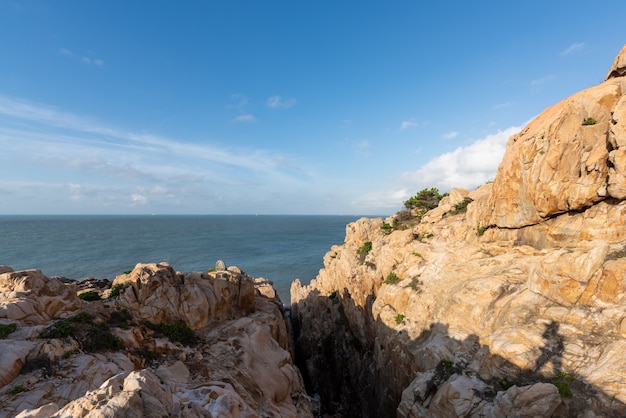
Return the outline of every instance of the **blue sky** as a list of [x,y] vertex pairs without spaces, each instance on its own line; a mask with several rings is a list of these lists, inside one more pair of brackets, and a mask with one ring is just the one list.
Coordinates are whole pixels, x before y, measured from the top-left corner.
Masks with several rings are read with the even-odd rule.
[[0,3],[0,214],[347,214],[388,215],[402,208],[402,202],[422,188],[434,186],[445,192],[455,186],[471,189],[493,178],[508,138],[543,109],[580,90],[601,82],[626,38],[626,1],[612,1],[598,7],[586,1],[467,2],[279,1],[6,1]]

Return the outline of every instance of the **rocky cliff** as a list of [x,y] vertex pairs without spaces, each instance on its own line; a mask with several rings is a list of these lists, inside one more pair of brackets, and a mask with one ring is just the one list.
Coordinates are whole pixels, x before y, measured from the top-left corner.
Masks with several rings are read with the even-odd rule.
[[0,416],[7,417],[277,417],[313,417],[311,400],[305,393],[301,375],[293,363],[290,333],[283,309],[269,281],[250,277],[235,267],[208,273],[180,273],[163,264],[138,264],[132,272],[118,276],[112,284],[95,281],[73,282],[47,277],[37,270],[17,271],[0,265]]
[[398,214],[388,219],[362,219],[347,226],[345,244],[332,247],[324,259],[324,268],[309,286],[295,280],[291,289],[292,314],[298,354],[312,390],[320,394],[324,412],[341,416],[383,417],[626,416],[626,46],[619,54],[603,83],[582,91],[545,110],[518,134],[511,137],[494,181],[470,192],[456,188],[425,216]]

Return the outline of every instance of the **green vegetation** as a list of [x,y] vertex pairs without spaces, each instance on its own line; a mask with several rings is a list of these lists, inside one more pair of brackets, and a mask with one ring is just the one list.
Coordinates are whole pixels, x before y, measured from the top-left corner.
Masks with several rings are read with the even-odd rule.
[[414,255],[414,256],[422,258],[422,255],[418,252],[413,252],[412,255]]
[[372,249],[372,243],[373,242],[369,241],[363,244],[357,251],[357,255],[359,259],[359,264],[363,264],[367,255]]
[[454,364],[453,362],[447,359],[442,359],[439,364],[442,368],[446,369],[451,368]]
[[477,235],[481,236],[485,233],[488,228],[486,227],[478,227],[477,230]]
[[421,287],[423,284],[423,282],[418,279],[418,276],[414,276],[413,278],[412,276],[411,283],[407,286],[409,287],[415,291],[419,293],[421,293],[422,290]]
[[5,339],[11,333],[16,330],[17,326],[14,322],[10,324],[0,324],[0,339]]
[[183,322],[181,321],[171,325],[165,324],[154,324],[149,321],[145,322],[146,327],[164,335],[171,340],[180,342],[185,345],[192,345],[197,342],[197,338],[193,331]]
[[62,356],[63,359],[68,359],[73,353],[73,351],[72,350],[68,350],[64,352]]
[[128,275],[126,274],[130,274],[133,270],[131,269],[129,270],[127,270],[122,273],[123,274]]
[[38,370],[42,371],[43,376],[48,377],[52,376],[54,372],[53,368],[53,364],[49,357],[44,354],[32,359],[29,359],[25,362],[20,371],[20,374],[26,374]]
[[396,284],[401,281],[399,277],[394,273],[392,273],[394,272],[390,273],[384,281],[384,284],[392,285]]
[[383,230],[384,234],[388,235],[389,234],[394,230],[393,226],[384,222],[382,223],[381,229]]
[[116,283],[112,288],[110,293],[108,297],[110,299],[119,296],[122,291],[128,287],[129,287],[129,283]]
[[41,338],[66,338],[71,337],[80,343],[84,351],[90,352],[114,350],[119,350],[125,347],[119,338],[112,334],[106,324],[94,324],[95,317],[88,313],[82,312],[74,316],[56,321],[53,325],[44,330],[39,336]]
[[504,377],[505,378],[501,378],[498,382],[498,385],[501,390],[505,391],[511,387],[516,385],[516,383],[512,381],[511,382],[508,378]]
[[421,242],[425,239],[431,238],[435,235],[429,232],[427,232],[423,234],[422,235],[417,237],[417,240]]
[[25,391],[25,389],[23,386],[19,385],[18,385],[14,387],[10,392],[11,395],[15,395]]
[[559,392],[562,397],[572,397],[573,395],[570,387],[570,383],[574,382],[575,378],[568,373],[564,372],[559,372],[551,382],[555,386],[556,386]]
[[438,188],[431,188],[429,189],[424,189],[420,191],[414,196],[405,201],[404,204],[405,208],[411,210],[415,209],[419,209],[427,211],[436,208],[443,197],[447,196],[449,194],[440,194]]
[[397,314],[395,318],[396,325],[397,324],[399,324],[404,320],[405,316],[406,315],[401,314]]
[[77,296],[81,299],[87,301],[96,301],[101,300],[101,298],[99,292],[95,290],[91,290],[80,294]]
[[216,270],[216,268],[214,267],[210,267],[208,270],[209,274],[211,272],[215,272]]
[[467,206],[474,200],[472,199],[468,197],[467,196],[464,200],[456,204],[453,209],[449,212],[452,215],[463,213],[467,212]]
[[594,125],[598,122],[593,118],[589,117],[587,118],[585,118],[582,123],[583,126]]

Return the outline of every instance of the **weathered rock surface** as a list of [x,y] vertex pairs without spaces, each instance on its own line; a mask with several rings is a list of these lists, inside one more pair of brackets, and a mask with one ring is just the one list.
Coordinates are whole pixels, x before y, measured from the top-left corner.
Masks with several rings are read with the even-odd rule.
[[[104,289],[93,280],[77,284],[46,277],[38,270],[16,271],[6,268],[0,276],[0,324],[16,324],[16,329],[0,342],[0,416],[39,417],[277,417],[313,417],[312,400],[305,394],[302,376],[293,363],[291,340],[283,309],[270,283],[264,279],[254,279],[237,269],[206,273],[179,273],[166,263],[158,264],[138,264],[132,272],[117,277],[111,289]],[[101,294],[105,299],[88,302],[77,297],[77,290],[86,287]]]
[[[347,226],[345,244],[332,247],[324,259],[324,268],[309,286],[294,281],[291,291],[292,315],[298,351],[325,412],[345,416],[448,417],[452,416],[481,417],[520,416],[564,417],[626,416],[626,115],[625,47],[619,54],[605,82],[577,94],[547,109],[510,140],[494,181],[471,192],[456,189],[418,223],[399,222],[395,230],[386,235],[382,219],[362,219]],[[472,200],[465,213],[454,213],[453,208],[467,198]],[[361,249],[369,241],[372,249],[364,256]],[[393,226],[394,216],[384,222]]]

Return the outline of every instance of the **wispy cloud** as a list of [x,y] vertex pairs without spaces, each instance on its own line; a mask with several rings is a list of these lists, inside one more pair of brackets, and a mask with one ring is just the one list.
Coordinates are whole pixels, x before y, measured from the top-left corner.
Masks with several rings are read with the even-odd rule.
[[59,51],[60,54],[66,56],[71,56],[74,54],[68,49],[64,48],[60,48]]
[[231,108],[241,109],[245,107],[248,103],[249,101],[247,97],[241,94],[237,93],[233,94],[231,94],[229,98],[229,103],[226,107]]
[[266,103],[269,108],[288,108],[292,107],[296,104],[296,100],[291,98],[287,99],[288,98],[282,98],[281,96],[275,95],[277,96],[272,96],[268,98]]
[[572,44],[567,48],[560,53],[561,56],[565,56],[581,50],[585,47],[585,43],[577,42]]
[[411,119],[404,121],[401,123],[400,130],[403,131],[407,130],[408,129],[413,128],[418,126],[417,121],[416,123],[414,119]]
[[449,132],[442,135],[442,138],[447,139],[452,139],[458,136],[458,132],[454,131],[450,132]]
[[556,78],[555,75],[551,74],[541,78],[532,80],[528,83],[532,86],[535,87],[541,86],[552,80]]
[[496,110],[510,107],[513,104],[510,102],[503,102],[505,103],[500,103],[493,106],[493,109]]
[[249,123],[256,122],[257,119],[252,115],[250,114],[243,114],[245,115],[240,115],[234,118],[232,121],[238,123]]
[[[89,118],[60,110],[52,106],[0,95],[0,146],[2,150],[0,161],[7,170],[0,181],[0,188],[16,199],[0,203],[0,212],[17,213],[8,205],[17,205],[17,195],[25,199],[46,196],[57,201],[64,196],[68,202],[96,207],[132,207],[159,203],[163,207],[178,202],[195,202],[196,207],[210,207],[206,201],[219,193],[234,202],[244,187],[252,182],[265,184],[252,192],[267,197],[268,190],[262,187],[278,187],[282,193],[281,184],[296,184],[298,190],[302,190],[301,177],[307,176],[307,171],[301,170],[296,159],[288,155],[280,155],[260,149],[241,149],[216,145],[208,142],[192,142],[127,131],[111,127]],[[26,171],[19,168],[28,167]]]
[[100,66],[104,65],[104,61],[100,59],[94,59],[84,56],[80,59],[83,64],[90,65]]

